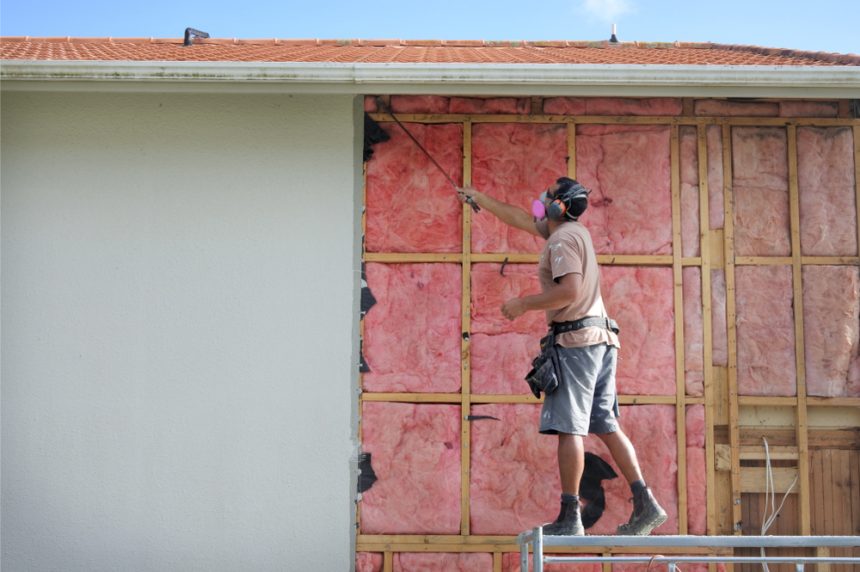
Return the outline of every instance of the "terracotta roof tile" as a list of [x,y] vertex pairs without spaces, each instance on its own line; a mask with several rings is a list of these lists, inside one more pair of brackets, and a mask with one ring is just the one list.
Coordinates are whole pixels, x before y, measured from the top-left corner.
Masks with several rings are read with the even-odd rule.
[[453,63],[596,64],[786,66],[826,66],[839,65],[860,66],[860,56],[772,48],[704,43],[622,43],[571,41],[508,41],[394,40],[363,39],[359,40],[299,40],[197,39],[192,47],[184,47],[180,39],[132,38],[52,38],[0,37],[0,60],[124,61],[245,62],[313,62],[414,63],[418,64]]

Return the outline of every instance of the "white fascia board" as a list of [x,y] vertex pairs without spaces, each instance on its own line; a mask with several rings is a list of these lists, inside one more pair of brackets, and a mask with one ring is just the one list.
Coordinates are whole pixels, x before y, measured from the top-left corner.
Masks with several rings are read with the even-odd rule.
[[167,62],[6,60],[0,63],[0,78],[4,90],[157,91],[323,93],[409,93],[463,95],[589,95],[856,98],[860,96],[860,66],[734,66],[644,65],[508,64],[407,64],[260,62]]

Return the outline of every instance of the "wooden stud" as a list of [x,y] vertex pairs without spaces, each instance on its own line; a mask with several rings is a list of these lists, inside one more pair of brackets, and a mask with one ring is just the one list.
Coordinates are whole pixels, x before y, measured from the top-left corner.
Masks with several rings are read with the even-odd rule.
[[857,254],[860,255],[860,126],[854,125],[853,131],[855,179],[855,198],[856,216],[855,221],[857,233],[857,244],[858,250]]
[[[707,131],[706,125],[699,125],[697,129],[697,144],[699,195],[701,270],[702,321],[703,337],[704,397],[707,405],[705,409],[705,447],[706,459],[713,459],[714,437],[713,433],[714,421],[714,393],[712,321],[711,260],[712,243],[710,227],[709,202]],[[706,463],[706,485],[708,493],[706,497],[706,529],[712,533],[716,528],[716,515],[715,496],[712,492],[715,485],[715,475],[712,463]]]
[[396,263],[424,263],[441,262],[462,263],[462,254],[458,253],[365,253],[365,262]]
[[567,125],[567,176],[575,180],[576,176],[576,123],[570,121]]
[[[483,115],[457,114],[404,114],[396,114],[400,122],[419,123],[529,123],[536,124],[555,123],[560,124],[569,123],[619,125],[704,125],[755,126],[766,127],[771,126],[784,127],[790,124],[808,126],[853,126],[860,125],[860,119],[848,118],[804,118],[758,117],[695,116],[579,116],[539,114],[527,115],[505,114]],[[370,113],[370,118],[379,123],[394,122],[388,113]]]
[[[438,262],[463,263],[463,253],[373,253],[367,252],[365,256],[365,262],[396,263],[431,263]],[[603,265],[652,266],[671,266],[674,258],[670,255],[613,255],[597,255],[598,262]],[[474,262],[480,262],[537,263],[540,255],[536,253],[472,253],[470,260]],[[684,266],[698,265],[699,258],[684,259]]]
[[797,129],[795,125],[788,125],[787,130],[788,170],[791,235],[793,282],[793,304],[795,331],[795,354],[797,403],[796,416],[796,424],[798,451],[799,487],[799,529],[803,535],[810,535],[810,483],[809,478],[807,400],[806,391],[802,273],[799,203],[797,142]]
[[729,441],[731,456],[731,487],[730,494],[732,533],[741,534],[741,502],[740,483],[739,434],[738,417],[737,342],[735,291],[734,214],[731,127],[727,124],[723,124],[722,130],[724,197],[724,217],[725,261],[728,362],[727,372]]
[[[462,283],[461,318],[461,465],[461,534],[470,535],[470,482],[471,426],[467,419],[471,412],[471,380],[470,357],[471,299],[471,206],[463,203]],[[468,121],[463,124],[463,186],[471,186],[472,124]]]
[[680,172],[679,126],[672,126],[670,136],[670,179],[672,214],[672,232],[674,311],[675,369],[675,387],[677,474],[678,506],[678,520],[679,534],[687,534],[688,530],[686,467],[686,412],[685,403],[686,389],[685,385],[683,295],[682,267],[681,263],[682,251],[681,223]]
[[853,407],[860,408],[860,397],[811,397],[807,397],[807,405],[810,406],[820,407],[824,406],[843,407]]
[[393,555],[390,550],[386,550],[383,554],[383,572],[393,572]]
[[770,257],[766,256],[738,256],[735,260],[735,265],[752,265],[756,266],[781,265],[791,265],[794,260],[790,257],[782,257],[774,256]]
[[[860,264],[860,257],[852,256],[801,256],[800,260],[802,265],[856,265]],[[768,256],[745,256],[736,258],[735,265],[753,265],[757,266],[790,265],[794,263],[793,257]]]

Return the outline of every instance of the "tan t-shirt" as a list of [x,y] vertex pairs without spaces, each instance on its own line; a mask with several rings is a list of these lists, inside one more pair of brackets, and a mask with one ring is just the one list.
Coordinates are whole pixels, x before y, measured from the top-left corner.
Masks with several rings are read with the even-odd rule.
[[[582,276],[582,286],[572,303],[558,310],[546,311],[547,323],[571,321],[589,316],[596,317],[607,317],[600,290],[599,269],[590,234],[580,222],[570,221],[561,224],[550,236],[546,221],[536,223],[538,231],[548,240],[541,254],[538,268],[539,280],[542,289],[545,293],[565,274],[578,274]],[[557,337],[557,343],[564,347],[582,347],[604,343],[620,348],[618,337],[614,332],[601,327],[587,327],[582,329],[561,334]]]

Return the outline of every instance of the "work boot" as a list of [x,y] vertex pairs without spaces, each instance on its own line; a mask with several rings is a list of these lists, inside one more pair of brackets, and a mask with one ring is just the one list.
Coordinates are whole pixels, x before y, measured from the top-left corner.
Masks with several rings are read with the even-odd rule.
[[633,495],[633,511],[628,522],[617,527],[617,535],[631,535],[642,536],[649,535],[653,529],[664,523],[667,519],[667,513],[657,502],[649,488],[644,488]]
[[579,503],[575,501],[561,501],[561,509],[558,518],[552,523],[543,526],[543,534],[557,536],[584,536],[584,529],[582,524]]

